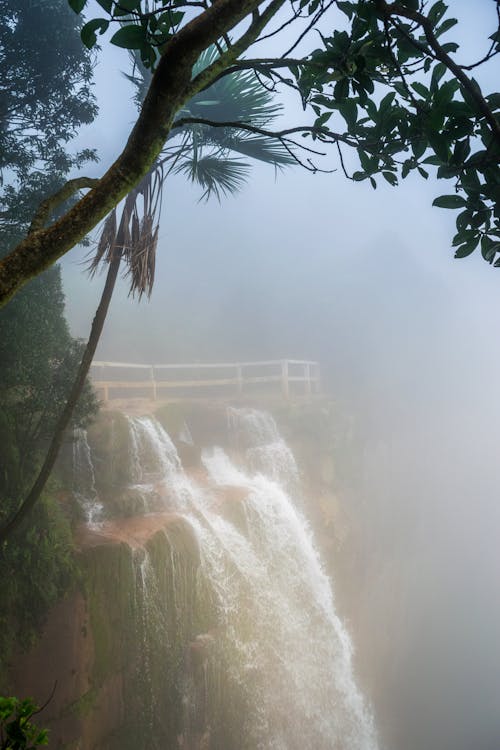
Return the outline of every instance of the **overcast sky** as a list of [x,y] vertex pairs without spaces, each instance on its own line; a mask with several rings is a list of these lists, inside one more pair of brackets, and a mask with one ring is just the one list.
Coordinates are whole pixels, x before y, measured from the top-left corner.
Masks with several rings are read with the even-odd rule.
[[[377,192],[368,185],[348,182],[341,173],[312,175],[294,167],[275,178],[273,168],[255,165],[249,184],[238,194],[219,205],[214,199],[207,204],[197,202],[200,192],[181,178],[169,178],[165,192],[156,286],[150,303],[123,302],[126,285],[122,283],[100,351],[108,357],[123,356],[123,332],[139,358],[149,354],[143,336],[144,327],[150,331],[160,326],[191,326],[189,305],[175,312],[176,321],[164,319],[165,300],[178,297],[186,301],[201,294],[209,311],[215,311],[217,301],[223,309],[247,280],[263,295],[282,294],[290,285],[290,296],[297,294],[296,286],[307,285],[309,292],[302,288],[297,303],[304,303],[304,294],[313,296],[316,282],[320,284],[328,308],[327,277],[331,284],[331,297],[343,294],[354,300],[378,265],[379,296],[391,295],[393,287],[410,284],[414,274],[427,278],[430,283],[444,286],[443,293],[460,301],[460,310],[480,319],[497,310],[498,273],[474,255],[463,262],[453,261],[451,249],[455,212],[431,208],[432,198],[449,190],[450,183],[433,184],[410,176],[398,189],[391,189],[380,180]],[[97,174],[120,152],[136,115],[131,99],[131,86],[119,71],[128,70],[127,53],[104,43],[96,68],[96,90],[101,110],[100,118],[82,134],[79,145],[97,147],[102,163],[89,171]],[[78,264],[82,252],[75,250],[64,263],[69,315],[76,335],[85,336],[101,282],[89,283]],[[467,19],[464,55],[468,58],[484,48],[486,33],[492,24],[493,0],[477,0],[471,3],[456,0],[450,4]],[[287,96],[286,124],[302,122],[307,118]],[[219,274],[219,283],[213,283],[214,300],[204,285],[207,267]],[[302,357],[301,351],[282,351],[276,341],[276,356]],[[333,148],[324,166],[339,168]],[[494,67],[485,72],[494,87]],[[372,308],[369,316],[372,325],[377,316]],[[199,358],[210,357],[209,347]],[[217,336],[217,328],[209,332],[212,339]],[[157,356],[168,356],[168,347]]]

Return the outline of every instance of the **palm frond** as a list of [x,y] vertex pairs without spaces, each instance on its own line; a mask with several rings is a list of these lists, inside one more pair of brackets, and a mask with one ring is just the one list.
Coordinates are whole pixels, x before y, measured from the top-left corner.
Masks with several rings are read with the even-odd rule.
[[204,91],[198,93],[190,100],[181,114],[217,121],[236,121],[249,122],[258,127],[264,127],[274,120],[282,111],[282,105],[273,101],[273,95],[260,82],[252,71],[239,71],[220,79]]
[[145,97],[151,81],[152,75],[152,71],[145,66],[141,59],[139,50],[129,50],[129,56],[132,66],[132,73],[130,74],[123,72],[124,77],[128,79],[133,85],[135,87],[134,100],[139,110]]
[[[212,143],[233,152],[239,153],[252,159],[256,160],[279,167],[290,165],[296,162],[291,152],[279,139],[253,133],[247,131],[211,128]],[[216,130],[223,130],[218,139],[216,137],[217,135]]]
[[117,229],[115,210],[106,218],[95,255],[88,268],[91,274],[95,273],[101,262],[110,262],[115,248],[121,252],[127,268],[126,273],[130,283],[129,294],[140,298],[145,294],[149,297],[153,289],[161,204],[161,196],[164,178],[163,168],[160,164],[153,168],[133,191],[128,195],[123,208],[119,229]]
[[113,209],[104,222],[100,238],[94,256],[90,260],[88,266],[88,271],[91,278],[95,275],[101,262],[110,262],[116,245],[116,235],[117,231],[116,214],[116,209]]
[[175,170],[176,173],[182,173],[189,177],[193,182],[197,182],[204,190],[202,199],[208,199],[212,194],[220,201],[224,197],[239,190],[246,181],[249,167],[245,161],[226,158],[219,155],[210,154],[196,159],[185,159],[179,163]]

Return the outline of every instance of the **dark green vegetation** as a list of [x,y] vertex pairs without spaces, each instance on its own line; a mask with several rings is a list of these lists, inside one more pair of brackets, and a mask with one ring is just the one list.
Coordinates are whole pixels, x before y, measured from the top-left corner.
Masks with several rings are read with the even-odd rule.
[[62,0],[46,0],[42,2],[20,3],[15,0],[0,0],[0,108],[2,119],[0,135],[0,170],[12,169],[20,180],[35,179],[34,166],[47,175],[58,173],[65,175],[72,166],[79,165],[83,157],[90,156],[89,152],[70,155],[64,147],[78,131],[82,124],[90,123],[96,114],[96,107],[91,95],[92,66],[90,56],[82,51],[75,29],[78,23]]
[[[40,201],[62,185],[69,170],[92,156],[89,152],[70,154],[65,146],[81,125],[91,121],[97,110],[89,88],[92,69],[90,54],[79,44],[79,22],[62,0],[43,3],[0,2],[0,110],[2,114],[0,133],[0,167],[3,179],[0,191],[0,257],[25,235]],[[14,513],[39,470],[82,354],[83,344],[70,335],[64,312],[64,297],[59,268],[54,266],[27,286],[0,315],[0,526]],[[3,581],[0,616],[0,681],[13,645],[26,647],[32,642],[48,610],[74,582],[73,548],[68,521],[54,497],[58,485],[53,479],[28,523],[0,546],[0,575]],[[97,410],[97,400],[87,385],[74,414],[74,424],[85,424]]]
[[[32,481],[65,400],[84,346],[71,337],[64,315],[64,301],[59,268],[55,267],[28,286],[0,316],[0,440],[2,447],[0,458],[0,497],[16,502]],[[87,386],[75,412],[75,423],[81,425],[95,412],[97,404],[91,388]],[[0,516],[4,518],[6,509],[3,505]]]
[[12,697],[8,698],[0,697],[0,750],[28,750],[47,744],[48,738],[46,730],[41,730],[31,722],[32,716],[37,712],[38,708],[30,699],[20,700]]
[[44,623],[47,612],[76,584],[77,576],[70,524],[55,495],[55,483],[51,483],[30,517],[30,522],[4,543],[0,559],[0,574],[2,578],[2,603],[0,611],[0,686],[5,687],[6,668],[15,651],[28,649],[35,641]]

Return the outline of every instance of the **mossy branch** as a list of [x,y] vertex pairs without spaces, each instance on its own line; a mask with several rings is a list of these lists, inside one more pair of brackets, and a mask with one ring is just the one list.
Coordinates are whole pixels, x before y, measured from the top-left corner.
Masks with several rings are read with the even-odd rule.
[[[0,306],[4,305],[24,284],[50,266],[73,247],[89,232],[122,200],[147,172],[161,152],[170,130],[175,114],[193,94],[191,78],[193,65],[204,50],[252,13],[257,13],[247,32],[242,35],[238,49],[242,53],[254,40],[264,18],[268,20],[273,15],[267,12],[272,5],[274,13],[285,0],[274,0],[261,16],[256,11],[264,0],[216,0],[213,4],[188,23],[169,41],[155,71],[138,119],[120,156],[90,191],[60,218],[47,228],[36,228],[13,251],[0,261]],[[208,83],[207,74],[198,83],[200,88]],[[221,70],[217,69],[212,72],[214,79]]]
[[55,193],[41,202],[31,222],[28,232],[30,234],[44,227],[51,215],[58,206],[81,189],[97,187],[99,180],[95,178],[90,178],[82,176],[68,181]]

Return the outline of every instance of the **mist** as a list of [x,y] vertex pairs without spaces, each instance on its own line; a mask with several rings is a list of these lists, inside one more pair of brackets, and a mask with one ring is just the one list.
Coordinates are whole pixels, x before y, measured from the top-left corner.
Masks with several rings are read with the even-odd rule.
[[[295,169],[278,174],[259,166],[242,192],[222,204],[197,202],[199,195],[179,178],[170,178],[165,192],[157,280],[151,301],[139,304],[127,298],[124,284],[111,311],[98,355],[99,359],[162,363],[226,361],[293,357],[319,360],[326,390],[337,404],[341,414],[354,420],[355,439],[349,445],[357,472],[350,478],[353,525],[352,555],[359,577],[343,586],[358,589],[345,598],[345,614],[352,628],[359,666],[378,711],[381,731],[390,748],[441,750],[492,750],[499,741],[500,658],[496,642],[500,626],[500,606],[495,593],[500,572],[497,535],[500,519],[498,465],[500,407],[495,385],[500,374],[500,360],[494,331],[500,312],[497,272],[474,258],[454,262],[450,245],[454,219],[429,206],[440,185],[409,180],[396,190],[381,185],[377,191],[345,181],[340,173],[313,176]],[[75,261],[64,264],[68,309],[76,335],[84,336],[99,285],[88,285]]]
[[[292,359],[319,361],[322,373],[322,389],[338,415],[338,440],[349,463],[342,469],[342,511],[349,528],[334,581],[341,616],[353,638],[355,671],[373,707],[382,750],[494,750],[500,744],[500,624],[498,531],[500,524],[498,449],[500,442],[500,352],[495,329],[500,316],[499,272],[474,255],[464,260],[453,260],[454,213],[431,207],[432,199],[446,191],[446,183],[409,178],[396,189],[347,181],[333,158],[324,166],[336,171],[312,175],[296,166],[275,173],[271,167],[255,166],[245,188],[222,202],[199,202],[200,192],[180,176],[168,177],[164,192],[155,284],[151,299],[139,302],[128,296],[128,283],[122,279],[115,295],[96,356],[97,360],[163,364]],[[97,60],[96,81],[101,117],[79,137],[78,147],[97,145],[101,158],[96,174],[119,153],[135,116],[129,85],[120,72],[128,67],[125,54],[104,44]],[[76,248],[62,262],[67,314],[73,335],[86,339],[104,278],[89,279],[83,268],[89,248]],[[476,50],[486,18],[485,3],[477,3],[465,49]],[[485,79],[495,79],[491,65]],[[466,2],[456,5],[465,14]]]
[[[292,357],[319,360],[326,390],[343,416],[354,419],[355,440],[348,445],[357,471],[350,479],[355,532],[349,554],[357,561],[358,579],[345,585],[358,587],[345,604],[362,672],[381,716],[381,730],[391,748],[443,750],[493,749],[499,738],[500,665],[497,640],[500,624],[500,607],[495,594],[500,568],[496,535],[499,521],[497,458],[500,410],[495,385],[500,374],[494,326],[500,312],[495,271],[475,260],[453,261],[449,247],[450,221],[428,208],[428,186],[373,193],[345,184],[340,176],[282,175],[276,180],[263,172],[236,198],[221,206],[196,204],[193,192],[174,184],[167,189],[158,278],[151,301],[138,305],[123,294],[114,304],[99,353],[99,359],[163,363],[226,361]],[[77,333],[83,335],[83,307],[70,307]],[[67,290],[72,289],[74,270],[66,270]]]

